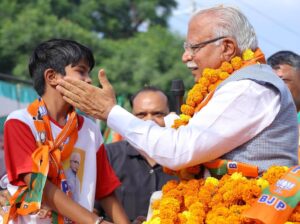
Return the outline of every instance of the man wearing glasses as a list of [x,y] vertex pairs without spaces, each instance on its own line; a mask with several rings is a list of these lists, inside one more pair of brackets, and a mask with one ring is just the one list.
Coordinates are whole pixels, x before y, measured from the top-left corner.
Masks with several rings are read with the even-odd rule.
[[61,82],[58,89],[65,95],[65,99],[76,107],[95,117],[106,121],[109,126],[123,136],[133,145],[162,165],[177,170],[198,164],[202,164],[219,158],[253,165],[258,168],[259,175],[273,164],[289,166],[297,165],[297,155],[298,135],[296,110],[291,96],[285,85],[265,63],[264,57],[258,48],[257,39],[253,28],[245,16],[235,8],[223,6],[219,6],[197,12],[190,20],[182,60],[190,70],[196,82],[201,79],[205,67],[218,70],[223,62],[230,62],[236,56],[245,55],[241,68],[236,71],[218,86],[214,93],[210,94],[210,100],[206,97],[201,110],[194,113],[187,124],[176,128],[160,127],[151,122],[140,120],[116,104],[113,90],[105,75],[104,70],[99,70],[99,78],[102,88],[98,88],[70,79]]

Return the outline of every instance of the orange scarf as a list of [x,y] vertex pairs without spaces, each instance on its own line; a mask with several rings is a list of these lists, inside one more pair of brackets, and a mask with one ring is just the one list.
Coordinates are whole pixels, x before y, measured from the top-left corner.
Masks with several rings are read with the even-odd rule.
[[[57,137],[53,139],[50,122],[46,107],[42,99],[40,98],[29,105],[28,110],[29,114],[32,116],[35,127],[38,134],[37,149],[33,152],[32,157],[33,165],[30,183],[29,187],[26,186],[20,187],[10,200],[10,208],[4,219],[4,224],[8,223],[9,219],[13,219],[18,215],[28,215],[34,212],[38,212],[41,207],[43,192],[44,187],[47,179],[57,186],[65,193],[70,196],[71,193],[68,186],[61,162],[65,160],[70,156],[78,136],[77,121],[77,116],[75,110],[71,110],[68,114],[68,119],[66,124]],[[52,223],[64,223],[64,217],[63,217],[52,210]],[[16,206],[19,204],[20,202],[20,206]]]
[[294,166],[281,178],[277,182],[270,186],[264,189],[261,195],[255,203],[248,209],[243,212],[242,216],[252,223],[271,224],[284,224],[289,218],[293,211],[300,201],[300,166]]

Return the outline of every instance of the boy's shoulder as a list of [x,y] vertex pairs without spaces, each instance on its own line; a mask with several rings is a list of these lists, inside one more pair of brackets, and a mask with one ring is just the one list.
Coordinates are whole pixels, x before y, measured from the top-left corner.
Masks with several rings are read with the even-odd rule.
[[27,110],[27,108],[23,108],[25,109],[14,110],[16,111],[11,112],[8,116],[6,120],[15,119],[20,120],[25,122],[28,121],[32,120],[31,116],[30,115]]

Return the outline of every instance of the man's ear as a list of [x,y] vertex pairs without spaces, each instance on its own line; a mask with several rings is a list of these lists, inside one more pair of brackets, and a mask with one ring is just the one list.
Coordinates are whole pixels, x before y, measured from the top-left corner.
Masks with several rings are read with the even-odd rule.
[[222,44],[222,48],[223,52],[222,53],[222,57],[225,61],[229,61],[234,57],[240,53],[238,49],[236,41],[232,38],[228,37],[228,38],[223,39]]
[[48,85],[56,86],[57,84],[58,73],[56,72],[52,69],[46,69],[44,73],[45,84],[46,83],[50,84]]

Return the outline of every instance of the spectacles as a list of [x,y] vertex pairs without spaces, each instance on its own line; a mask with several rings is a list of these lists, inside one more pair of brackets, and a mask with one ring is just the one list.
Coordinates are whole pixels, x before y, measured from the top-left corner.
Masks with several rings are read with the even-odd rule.
[[183,44],[184,49],[188,51],[191,56],[194,56],[200,49],[204,47],[208,44],[218,41],[218,40],[226,38],[226,36],[223,36],[216,38],[202,42],[195,44],[191,44],[187,42],[184,42],[184,46]]

